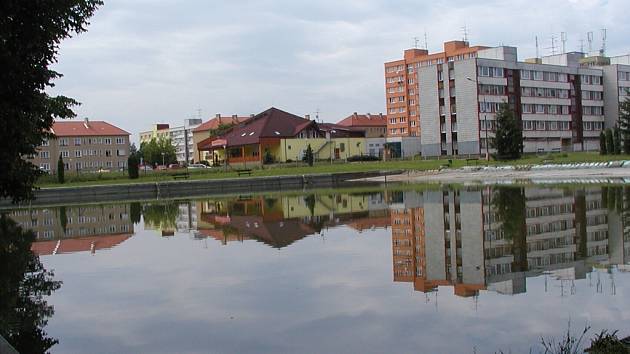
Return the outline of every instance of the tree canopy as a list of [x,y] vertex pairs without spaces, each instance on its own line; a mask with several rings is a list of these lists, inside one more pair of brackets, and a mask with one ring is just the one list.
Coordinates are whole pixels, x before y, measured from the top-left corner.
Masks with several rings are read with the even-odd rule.
[[623,148],[623,152],[626,154],[630,154],[630,95],[620,104],[619,119],[619,126]]
[[[176,150],[172,144],[170,139],[157,139],[153,138],[148,142],[143,142],[140,147],[139,154],[142,157],[145,164],[155,165],[168,164],[177,163]],[[162,153],[164,153],[164,159],[162,154]]]
[[56,62],[61,41],[85,30],[89,19],[103,2],[99,0],[63,0],[50,2],[41,1],[4,0],[0,2],[0,94],[0,198],[11,198],[15,203],[33,197],[33,185],[42,172],[24,157],[33,155],[44,140],[54,138],[50,130],[55,119],[73,118],[75,114],[71,109],[79,103],[73,99],[63,96],[51,96],[46,93],[46,89],[54,86],[53,81],[63,75],[50,69],[50,65]]
[[499,107],[499,109],[496,114],[496,132],[493,147],[497,149],[497,158],[502,159],[517,159],[522,155],[523,147],[523,142],[522,127],[515,115],[514,112],[508,103],[502,103]]

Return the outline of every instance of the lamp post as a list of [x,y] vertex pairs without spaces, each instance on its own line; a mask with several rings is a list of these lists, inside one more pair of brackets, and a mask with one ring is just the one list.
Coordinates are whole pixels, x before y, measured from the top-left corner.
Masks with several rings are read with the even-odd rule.
[[[489,151],[488,130],[487,116],[486,109],[486,98],[484,94],[483,101],[483,109],[482,113],[484,114],[483,116],[485,139],[485,160],[489,162]],[[472,82],[476,84],[474,85],[478,85],[477,81],[469,77],[465,79]]]

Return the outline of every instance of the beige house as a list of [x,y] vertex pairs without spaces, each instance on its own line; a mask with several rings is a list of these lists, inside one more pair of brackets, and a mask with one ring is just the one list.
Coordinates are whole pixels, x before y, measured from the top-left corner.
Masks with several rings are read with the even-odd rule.
[[39,147],[36,155],[31,157],[31,162],[45,172],[56,174],[59,155],[64,161],[65,170],[71,172],[93,172],[101,170],[113,171],[126,169],[130,145],[129,133],[104,121],[90,121],[86,119],[82,121],[55,121],[51,131],[57,138],[46,141]]

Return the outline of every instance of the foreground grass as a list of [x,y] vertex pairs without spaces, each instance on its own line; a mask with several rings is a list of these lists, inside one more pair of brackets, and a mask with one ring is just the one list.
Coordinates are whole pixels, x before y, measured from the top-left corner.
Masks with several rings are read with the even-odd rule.
[[[262,169],[257,168],[252,171],[252,177],[336,173],[402,170],[407,171],[421,171],[434,170],[445,167],[458,168],[468,165],[531,165],[545,163],[557,164],[568,163],[601,162],[620,160],[630,160],[630,155],[600,155],[596,153],[577,152],[575,153],[557,153],[541,155],[527,155],[520,159],[508,161],[491,161],[487,162],[483,159],[471,161],[463,159],[403,160],[368,162],[334,163],[320,162],[311,167],[301,164],[289,164],[266,166]],[[67,174],[65,184],[58,184],[53,176],[46,176],[40,179],[37,186],[41,188],[125,184],[162,182],[174,180],[173,174],[181,171],[170,172],[141,172],[141,177],[135,180],[130,180],[125,173],[117,172],[104,173],[100,174],[86,173],[79,175],[73,175]],[[225,171],[221,168],[213,168],[211,169],[189,170],[190,176],[189,180],[203,180],[227,178],[246,178],[248,177],[239,177],[235,171]]]

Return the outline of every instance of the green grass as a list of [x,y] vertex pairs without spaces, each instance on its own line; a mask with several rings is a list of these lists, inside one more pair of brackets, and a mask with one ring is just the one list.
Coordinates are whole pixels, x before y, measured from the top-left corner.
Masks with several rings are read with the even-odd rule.
[[[482,159],[475,161],[467,161],[463,159],[452,159],[450,166],[447,159],[379,161],[375,162],[329,163],[320,161],[311,167],[301,164],[287,164],[267,166],[263,169],[257,168],[253,169],[252,177],[298,175],[309,174],[384,171],[402,170],[407,171],[420,171],[435,170],[443,167],[458,168],[468,165],[485,165],[486,161]],[[78,175],[66,173],[66,183],[62,184],[57,183],[54,176],[44,176],[38,182],[37,186],[41,188],[121,184],[162,182],[174,180],[172,174],[179,171],[150,172],[146,173],[141,171],[141,177],[135,180],[128,179],[126,173],[112,172],[99,174],[93,173],[85,173]],[[619,160],[630,160],[630,155],[600,155],[596,153],[577,152],[573,153],[556,153],[540,155],[527,155],[520,159],[508,161],[489,161],[489,165],[530,165],[544,163],[560,164],[565,163],[600,162]],[[189,180],[199,180],[229,178],[248,178],[246,177],[238,177],[237,173],[232,171],[225,171],[221,168],[198,170],[189,170],[190,176]]]

